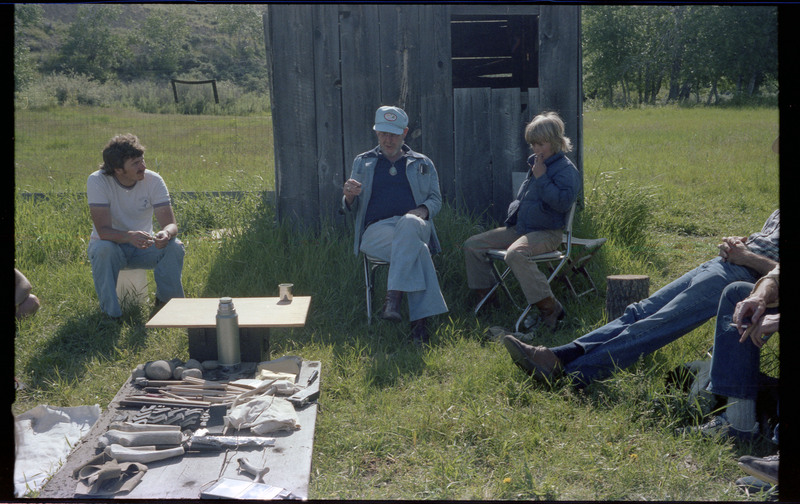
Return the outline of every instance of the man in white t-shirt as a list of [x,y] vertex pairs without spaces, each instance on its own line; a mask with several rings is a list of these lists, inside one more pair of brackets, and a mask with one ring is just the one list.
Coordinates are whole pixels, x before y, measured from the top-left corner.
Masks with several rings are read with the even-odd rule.
[[[103,150],[103,164],[87,179],[87,195],[93,226],[88,252],[96,290],[102,311],[115,319],[122,315],[116,292],[117,275],[121,269],[153,269],[156,286],[156,308],[175,297],[184,297],[181,279],[185,246],[176,238],[178,230],[167,188],[161,176],[147,169],[144,160],[145,149],[133,133],[113,137]],[[162,229],[153,235],[153,215]]]

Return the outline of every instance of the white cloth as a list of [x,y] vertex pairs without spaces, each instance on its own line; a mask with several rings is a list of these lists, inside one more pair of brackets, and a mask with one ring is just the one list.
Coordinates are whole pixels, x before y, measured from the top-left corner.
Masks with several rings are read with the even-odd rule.
[[259,435],[282,430],[296,430],[300,428],[299,421],[293,404],[283,398],[264,395],[232,408],[230,414],[224,417],[225,426],[231,426],[238,430],[249,428],[255,434]]
[[[153,208],[170,203],[170,197],[165,183],[160,175],[149,170],[145,170],[143,179],[130,188],[123,187],[113,175],[106,175],[99,169],[87,178],[87,197],[89,206],[104,206],[110,208],[112,228],[123,231],[144,231],[152,234],[153,228]],[[96,240],[100,238],[93,224],[91,239]]]
[[29,491],[40,489],[46,479],[57,471],[73,447],[92,427],[100,416],[100,408],[97,404],[93,406],[83,406],[62,408],[40,405],[22,414],[15,417],[16,449],[16,457],[14,471],[14,492],[16,497],[21,497]]

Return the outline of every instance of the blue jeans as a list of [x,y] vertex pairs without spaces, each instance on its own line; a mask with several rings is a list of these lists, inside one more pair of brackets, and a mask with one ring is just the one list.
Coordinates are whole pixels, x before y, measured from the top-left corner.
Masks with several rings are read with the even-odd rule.
[[[736,282],[727,287],[720,298],[717,316],[713,355],[711,362],[710,375],[711,381],[707,389],[717,395],[745,399],[756,400],[758,396],[759,385],[760,351],[749,339],[743,343],[739,343],[740,336],[736,327],[731,327],[732,317],[736,304],[750,294],[754,285],[747,282]],[[776,313],[775,309],[768,309],[767,313]]]
[[583,354],[568,362],[563,362],[565,373],[575,373],[575,378],[585,384],[608,376],[616,369],[630,366],[643,356],[653,352],[686,334],[704,323],[716,314],[720,297],[726,286],[737,281],[755,282],[758,277],[756,272],[748,268],[723,261],[718,257],[704,263],[662,288],[645,300],[627,306],[622,316],[564,346],[577,347]]
[[432,258],[427,244],[431,235],[431,227],[428,221],[415,216],[406,214],[381,220],[370,225],[363,233],[360,248],[363,253],[390,263],[387,284],[388,290],[395,290],[407,293],[410,320],[415,320],[447,312],[448,310],[441,291]]
[[116,291],[117,276],[121,269],[153,269],[156,286],[156,298],[164,303],[175,297],[180,298],[185,297],[181,280],[184,255],[184,244],[174,237],[165,248],[158,249],[153,245],[145,249],[139,249],[129,244],[120,244],[105,240],[91,240],[88,247],[88,254],[92,269],[93,279],[101,310],[112,317],[119,317],[122,313]]

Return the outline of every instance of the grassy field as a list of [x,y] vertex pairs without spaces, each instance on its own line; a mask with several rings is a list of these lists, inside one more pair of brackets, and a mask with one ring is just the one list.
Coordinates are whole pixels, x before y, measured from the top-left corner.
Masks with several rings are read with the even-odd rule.
[[159,172],[167,181],[171,190],[200,191],[274,190],[274,156],[272,150],[272,125],[270,116],[240,116],[147,114],[134,111],[77,106],[42,110],[16,109],[15,116],[15,183],[18,190],[26,192],[51,192],[86,191],[86,178],[102,161],[101,153],[107,141],[116,134],[134,132],[147,149],[145,159],[149,169]]
[[[675,435],[674,428],[701,421],[685,393],[666,384],[668,372],[684,362],[702,358],[714,336],[710,322],[637,364],[579,392],[560,381],[552,386],[539,385],[517,369],[487,329],[492,326],[511,327],[517,314],[510,308],[474,317],[468,304],[461,243],[484,226],[446,207],[436,220],[444,250],[435,260],[450,313],[437,318],[431,347],[420,351],[405,340],[410,324],[366,323],[361,268],[348,231],[324,226],[319,236],[297,235],[275,222],[273,207],[254,192],[237,201],[224,198],[175,199],[176,213],[187,249],[184,280],[187,297],[277,295],[278,282],[294,281],[296,294],[314,296],[307,324],[303,329],[272,331],[272,357],[290,354],[323,362],[321,407],[317,425],[310,491],[313,499],[744,500],[732,482],[743,475],[735,463],[740,454],[773,454],[774,448],[766,439],[750,444]],[[719,237],[757,232],[778,204],[778,157],[769,149],[778,132],[778,110],[646,109],[589,111],[584,119],[586,208],[577,215],[578,235],[610,238],[591,269],[602,291],[607,274],[639,273],[651,276],[651,292],[714,255]],[[17,323],[14,373],[27,385],[11,408],[16,415],[38,404],[69,406],[108,403],[137,364],[160,358],[189,358],[185,329],[144,330],[151,306],[128,306],[122,322],[109,321],[99,312],[85,249],[90,229],[88,210],[81,195],[61,195],[37,203],[16,194],[16,265],[29,276],[43,305],[37,316]],[[92,134],[68,128],[54,134],[62,112],[17,117],[31,131],[50,131],[16,166],[17,191],[80,190],[107,136],[117,130],[116,111],[63,111],[78,124],[98,124]],[[535,341],[547,345],[562,344],[606,322],[602,295],[577,302],[559,285],[555,290],[569,313],[567,323],[555,333],[538,335]],[[192,163],[183,163],[178,171],[164,175],[172,191],[236,187],[208,187]],[[239,144],[263,143],[258,151],[271,151],[269,118],[257,127],[239,129]],[[762,371],[778,376],[778,336],[763,351]],[[160,134],[142,137],[154,156],[166,156],[172,145]],[[49,159],[49,178],[22,173],[33,159]],[[244,180],[265,179],[264,190],[272,185],[260,163],[249,161]],[[124,130],[174,119],[134,114]],[[224,118],[207,118],[217,124],[210,138],[225,138]],[[34,134],[18,137],[18,154],[34,145]],[[232,235],[215,240],[211,229],[232,228]]]

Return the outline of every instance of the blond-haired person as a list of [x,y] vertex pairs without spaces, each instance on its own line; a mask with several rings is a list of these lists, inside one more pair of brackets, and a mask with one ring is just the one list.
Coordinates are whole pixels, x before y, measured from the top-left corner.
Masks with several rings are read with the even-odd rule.
[[563,120],[555,112],[547,112],[536,116],[525,128],[525,139],[533,151],[527,160],[528,170],[526,178],[520,186],[515,200],[510,204],[504,226],[471,236],[464,245],[468,287],[476,291],[479,298],[485,296],[494,283],[490,261],[486,255],[489,249],[507,249],[506,261],[522,287],[527,303],[538,308],[541,323],[553,330],[564,315],[563,305],[555,299],[545,276],[536,265],[528,260],[530,256],[549,252],[559,248],[568,213],[580,190],[582,182],[579,172],[566,155],[572,148],[570,139],[566,137]]

